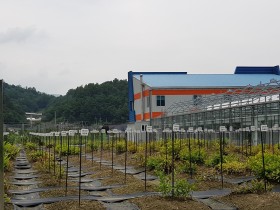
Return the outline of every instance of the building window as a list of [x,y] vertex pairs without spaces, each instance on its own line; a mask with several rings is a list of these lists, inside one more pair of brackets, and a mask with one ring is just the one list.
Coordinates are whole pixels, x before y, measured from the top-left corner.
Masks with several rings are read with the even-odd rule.
[[202,96],[200,95],[193,95],[193,101],[195,106],[199,105],[201,101]]
[[150,107],[150,97],[146,97],[147,101],[147,107]]
[[165,96],[157,96],[157,106],[165,106]]
[[146,129],[147,125],[142,124],[141,126],[141,130],[142,132],[146,131]]

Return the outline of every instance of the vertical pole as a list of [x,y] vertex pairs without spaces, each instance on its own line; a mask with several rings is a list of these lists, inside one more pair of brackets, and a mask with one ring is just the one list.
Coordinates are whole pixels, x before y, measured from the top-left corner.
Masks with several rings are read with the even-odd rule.
[[193,175],[192,170],[192,162],[191,147],[191,133],[189,133],[189,146],[188,144],[189,150],[189,158],[190,172],[191,180],[192,178],[192,173]]
[[59,173],[59,186],[61,184],[62,172],[62,138],[63,138],[60,132],[60,149],[59,160],[60,164]]
[[[126,185],[127,171],[127,137],[125,137],[125,183]],[[137,133],[136,134],[137,136]]]
[[221,177],[222,189],[223,187],[223,144],[224,132],[220,132],[220,163]]
[[95,141],[94,143],[95,137],[95,133],[91,134],[92,139],[91,137],[91,146],[92,158],[91,156],[92,160],[92,167],[93,165],[93,155],[94,147],[93,149],[94,145]]
[[263,136],[263,132],[261,131],[260,130],[261,134],[260,132],[261,137],[261,141],[262,155],[262,160],[263,174],[264,183],[265,187],[265,192],[266,190],[266,184],[267,186],[266,182],[266,178],[265,167],[264,152],[264,145]]
[[67,196],[68,181],[68,176],[69,162],[69,157],[70,153],[69,148],[69,140],[70,136],[68,132],[67,137],[67,156],[66,171],[66,180],[65,184],[66,188],[65,195]]
[[82,137],[80,133],[79,134],[79,162],[80,160],[79,167],[79,205],[80,207],[81,195],[81,173],[82,157]]
[[172,197],[174,197],[174,171],[175,173],[174,168],[174,132],[172,129],[172,181],[171,179],[172,185]]
[[148,133],[146,129],[146,133],[145,148],[145,190],[146,192],[147,182],[147,178],[146,180],[147,176],[147,148],[148,134],[147,136]]
[[54,175],[56,175],[56,153],[55,149],[56,145],[56,134],[54,137],[54,144],[53,149],[54,157],[53,161],[54,165],[54,170],[53,168],[54,172]]
[[0,80],[0,195],[1,193],[0,200],[0,209],[4,209],[4,148],[3,125],[4,121],[3,116],[3,80]]
[[51,161],[50,163],[51,155],[51,150],[50,146],[51,142],[51,136],[49,136],[49,142],[48,146],[49,156],[48,160],[50,161],[48,161],[49,165],[49,171],[50,173],[51,165]]
[[102,164],[102,160],[103,146],[103,134],[101,130],[100,132],[101,143],[100,154],[100,169],[101,171]]
[[[112,148],[111,156],[112,160],[111,165],[111,173],[113,177],[114,169],[113,170],[114,162],[114,153],[113,155],[114,149],[114,141],[115,135],[114,132],[111,140],[111,148],[112,146],[111,150]],[[109,140],[110,136],[108,133],[108,138]]]

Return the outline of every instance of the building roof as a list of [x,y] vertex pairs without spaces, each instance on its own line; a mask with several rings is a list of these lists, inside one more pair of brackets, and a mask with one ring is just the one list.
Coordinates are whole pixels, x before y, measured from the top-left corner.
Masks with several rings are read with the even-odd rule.
[[269,83],[271,79],[280,80],[279,70],[279,66],[275,66],[273,67],[237,67],[235,73],[236,74],[187,74],[187,72],[133,72],[134,77],[140,80],[140,75],[144,76],[143,77],[143,82],[149,86],[153,88],[202,88],[209,87],[213,88],[232,87],[243,87],[249,85],[254,85]]
[[[280,75],[276,75],[270,74],[266,75],[262,74],[207,74],[195,74],[175,75],[171,74],[157,75],[148,74],[150,75],[143,75],[143,82],[147,84],[148,86],[153,87],[161,88],[166,87],[173,88],[171,87],[177,88],[184,87],[184,88],[188,87],[192,88],[207,87],[240,87],[250,85],[255,85],[267,83],[272,79],[280,80]],[[140,79],[140,76],[136,75],[135,78]]]

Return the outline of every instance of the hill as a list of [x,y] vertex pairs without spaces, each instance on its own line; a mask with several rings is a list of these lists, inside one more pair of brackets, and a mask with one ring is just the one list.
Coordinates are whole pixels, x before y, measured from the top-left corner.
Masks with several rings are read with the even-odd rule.
[[88,84],[84,86],[77,87],[76,89],[70,89],[65,96],[61,96],[56,98],[50,104],[43,112],[43,121],[49,122],[54,120],[55,114],[56,112],[56,122],[66,122],[71,123],[78,122],[82,122],[88,125],[98,123],[103,123],[105,122],[114,124],[123,123],[127,122],[128,116],[128,99],[128,95],[127,80],[121,80],[115,79],[112,81],[108,81],[101,84],[93,83]]
[[3,94],[4,124],[10,124],[21,123],[26,122],[25,112],[40,112],[48,107],[51,102],[56,99],[55,97],[38,91],[34,88],[24,88],[20,86],[10,85],[4,82],[3,87],[4,92]]

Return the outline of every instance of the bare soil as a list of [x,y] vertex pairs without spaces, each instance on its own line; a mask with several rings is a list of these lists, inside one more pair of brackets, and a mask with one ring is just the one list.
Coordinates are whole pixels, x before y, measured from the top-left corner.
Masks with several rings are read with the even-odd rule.
[[[102,185],[112,185],[119,184],[123,186],[109,190],[110,193],[117,194],[126,194],[140,192],[144,192],[144,181],[138,179],[128,173],[125,180],[125,174],[119,171],[111,169],[111,166],[106,166],[102,165],[100,169],[100,164],[94,161],[87,160],[82,156],[82,170],[85,172],[95,172],[91,175],[87,175],[87,178],[100,179]],[[258,210],[262,209],[267,210],[271,210],[280,209],[280,193],[267,192],[262,194],[232,194],[228,196],[220,197],[215,199],[235,206],[242,210]],[[171,210],[179,209],[202,210],[210,209],[209,207],[197,201],[187,198],[182,200],[167,198],[159,196],[149,196],[129,200],[129,202],[136,204],[139,208],[144,210],[161,209],[167,209]],[[196,181],[196,190],[204,190],[221,188],[221,182],[214,178],[219,175],[216,171],[211,168],[199,166],[197,169],[197,174],[193,177]],[[51,210],[63,209],[67,210],[86,209],[106,209],[101,202],[95,201],[81,201],[81,205],[79,206],[78,201],[64,201],[56,203],[44,205],[44,209]],[[65,175],[61,180],[51,172],[44,171],[40,171],[40,176],[37,180],[42,182],[39,187],[52,186],[65,186]],[[66,191],[62,188],[39,193],[41,197],[51,197],[64,196]],[[133,166],[135,169],[141,167],[139,157],[137,157],[133,154],[128,154],[127,159],[127,166]],[[125,154],[114,154],[114,163],[118,165],[124,165],[125,158]],[[158,181],[147,181],[147,191],[158,191]],[[69,160],[72,165],[79,166],[79,156],[71,156]],[[103,151],[102,158],[104,160],[111,161],[112,156],[111,152]],[[78,195],[78,191],[77,188],[69,188],[67,195]],[[233,189],[237,186],[228,183],[224,183],[224,188],[229,188]],[[78,185],[77,181],[72,183],[70,178],[68,183],[70,187],[74,187]],[[5,207],[9,210],[14,208],[8,203]],[[181,178],[191,178],[186,174],[182,174]],[[94,152],[94,157],[100,157],[100,153]],[[40,162],[34,164],[35,168]],[[81,192],[85,195],[88,193],[83,191]],[[152,174],[152,172],[147,173]]]

